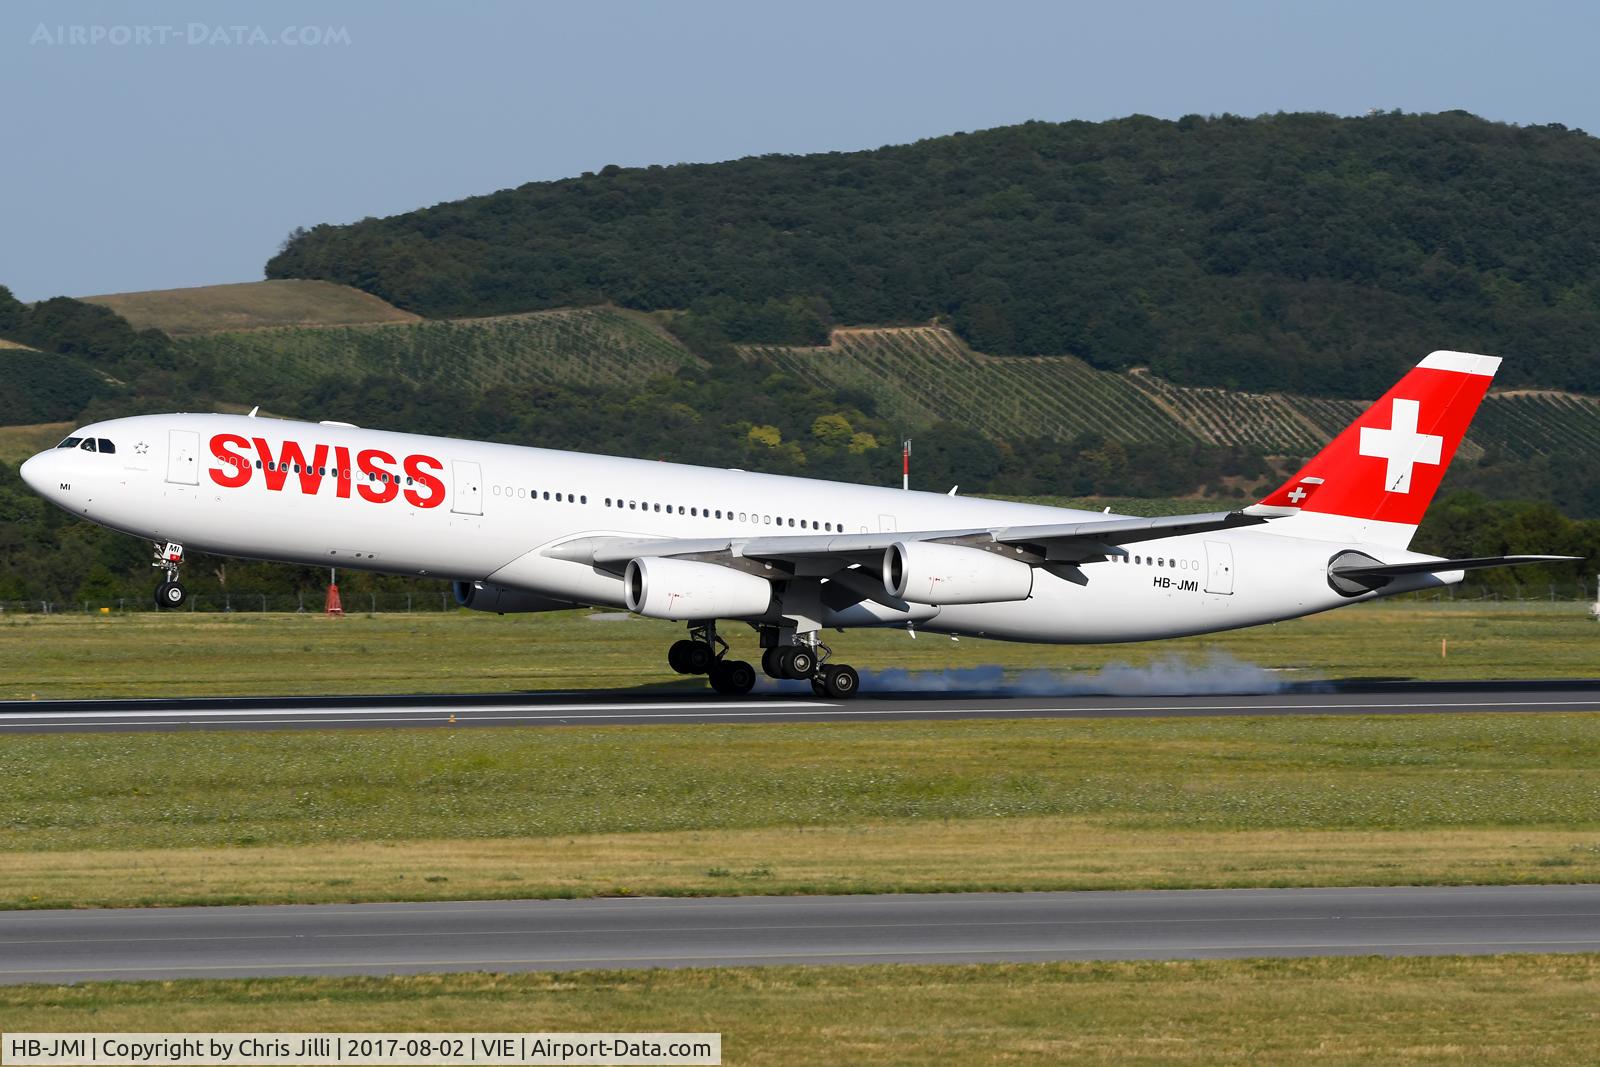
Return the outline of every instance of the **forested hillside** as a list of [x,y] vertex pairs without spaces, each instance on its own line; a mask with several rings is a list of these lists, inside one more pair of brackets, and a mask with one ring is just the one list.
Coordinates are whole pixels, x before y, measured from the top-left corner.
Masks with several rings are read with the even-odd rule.
[[1405,366],[1436,347],[1492,352],[1507,357],[1502,382],[1600,393],[1600,211],[1600,140],[1559,126],[1515,127],[1456,113],[1345,118],[1316,114],[1028,124],[862,152],[752,158],[717,164],[601,170],[568,180],[539,183],[387,218],[297,232],[268,266],[268,277],[344,281],[427,317],[504,313],[608,301],[632,308],[684,308],[737,342],[820,344],[829,325],[948,323],[975,349],[1001,355],[1075,355],[1102,369],[1144,365],[1173,382],[1348,397],[1376,395]]

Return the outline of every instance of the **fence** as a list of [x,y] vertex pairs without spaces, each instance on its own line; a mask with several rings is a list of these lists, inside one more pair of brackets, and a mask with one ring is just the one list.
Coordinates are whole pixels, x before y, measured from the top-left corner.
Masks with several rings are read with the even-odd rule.
[[[281,594],[223,593],[192,594],[178,612],[223,613],[296,613],[319,614],[324,611],[325,591],[308,590],[302,593]],[[460,610],[450,589],[438,591],[351,593],[340,590],[343,609],[347,614],[441,612]],[[157,610],[151,597],[105,600],[14,600],[0,601],[0,617],[10,614],[120,614],[152,612]]]

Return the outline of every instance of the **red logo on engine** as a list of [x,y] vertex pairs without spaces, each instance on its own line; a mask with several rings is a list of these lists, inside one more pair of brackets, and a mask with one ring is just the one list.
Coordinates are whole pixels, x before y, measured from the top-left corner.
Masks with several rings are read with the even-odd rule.
[[245,486],[259,470],[268,491],[280,492],[291,485],[306,496],[321,493],[325,483],[331,483],[335,497],[351,498],[353,485],[360,498],[375,503],[387,503],[402,495],[415,508],[434,508],[444,501],[446,490],[441,477],[444,467],[439,459],[423,454],[410,454],[400,459],[380,449],[360,449],[352,459],[349,447],[313,444],[309,457],[298,442],[286,441],[276,448],[263,437],[248,439],[237,434],[225,433],[212,436],[209,446],[216,463],[208,472],[214,483],[227,489]]

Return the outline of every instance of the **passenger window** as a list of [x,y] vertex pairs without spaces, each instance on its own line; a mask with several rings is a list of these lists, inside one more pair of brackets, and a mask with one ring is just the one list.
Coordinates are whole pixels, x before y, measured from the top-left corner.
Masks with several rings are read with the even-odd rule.
[[658,513],[660,512],[662,507],[660,503],[656,503],[654,506],[654,511]]
[[98,440],[100,454],[115,453],[116,449],[113,443],[108,439],[102,438]]
[[632,510],[636,509],[636,502],[630,501],[628,505],[629,509]]
[[587,499],[586,495],[581,495],[579,500],[580,504],[587,504]]

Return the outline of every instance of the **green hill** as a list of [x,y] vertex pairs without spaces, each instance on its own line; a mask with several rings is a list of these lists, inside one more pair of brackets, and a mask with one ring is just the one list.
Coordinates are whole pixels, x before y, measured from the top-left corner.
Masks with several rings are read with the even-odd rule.
[[549,383],[583,386],[626,386],[702,362],[643,315],[610,308],[564,309],[518,315],[393,325],[270,329],[209,334],[179,339],[179,351],[194,359],[213,362],[227,388],[278,392],[283,381],[335,376],[350,378],[385,377],[416,385],[448,386],[482,392],[518,385]]
[[400,310],[359,289],[318,281],[280,280],[80,297],[82,302],[110,308],[136,329],[156,328],[171,336],[278,326],[326,326],[416,321],[419,316]]
[[1145,366],[1173,383],[1351,397],[1374,395],[1424,352],[1444,347],[1507,355],[1506,384],[1600,393],[1600,259],[1600,215],[1592,207],[1600,180],[1600,141],[1565,127],[1516,127],[1451,113],[1343,118],[1319,114],[1039,123],[954,135],[862,152],[752,158],[717,164],[603,170],[382,218],[297,232],[267,267],[270,278],[317,278],[358,286],[400,307],[432,317],[506,313],[606,301],[637,309],[687,308],[738,342],[822,344],[829,326],[945,321],[974,349],[1000,355],[1072,354],[1103,370]]

